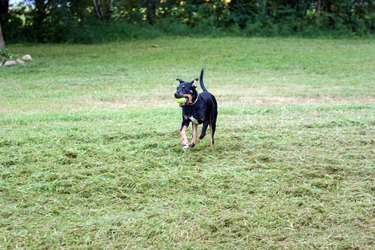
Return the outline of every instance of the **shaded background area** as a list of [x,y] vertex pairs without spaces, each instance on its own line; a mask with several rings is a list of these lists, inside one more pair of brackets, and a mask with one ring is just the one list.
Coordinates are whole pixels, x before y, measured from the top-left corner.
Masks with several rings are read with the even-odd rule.
[[205,35],[282,36],[298,35],[309,36],[366,36],[374,33],[375,16],[374,12],[375,6],[374,1],[368,0],[261,0],[156,0],[56,0],[0,0],[1,25],[6,42],[71,42],[86,43],[112,41],[135,38],[151,38],[166,34],[179,35]]

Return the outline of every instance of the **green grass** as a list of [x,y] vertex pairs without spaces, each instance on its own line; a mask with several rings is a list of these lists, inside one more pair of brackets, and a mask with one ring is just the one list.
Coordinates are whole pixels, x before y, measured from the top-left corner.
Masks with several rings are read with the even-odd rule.
[[[375,245],[374,229],[375,103],[375,44],[373,40],[333,40],[238,38],[164,38],[156,40],[134,41],[96,45],[15,45],[8,48],[15,54],[32,54],[34,62],[11,68],[0,68],[0,249],[26,248],[31,249],[75,248],[230,249],[284,248],[291,249],[317,248],[322,249],[373,249]],[[209,147],[209,139],[205,138],[193,149],[183,152],[179,136],[181,112],[173,97],[177,77],[190,80],[198,76],[204,65],[206,87],[217,96],[219,107],[216,142],[213,148]]]

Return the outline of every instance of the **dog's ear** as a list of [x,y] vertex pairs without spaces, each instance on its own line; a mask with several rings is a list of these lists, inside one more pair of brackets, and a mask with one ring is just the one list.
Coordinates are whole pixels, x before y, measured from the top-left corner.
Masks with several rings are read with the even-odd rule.
[[194,88],[198,87],[197,86],[198,78],[197,78],[195,79],[191,82],[191,83]]
[[177,78],[176,80],[179,81],[180,84],[184,82],[183,80]]

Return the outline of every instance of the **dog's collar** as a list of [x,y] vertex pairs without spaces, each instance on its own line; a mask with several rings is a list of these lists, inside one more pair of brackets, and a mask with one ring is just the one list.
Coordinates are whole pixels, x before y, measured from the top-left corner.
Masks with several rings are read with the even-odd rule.
[[196,104],[199,98],[199,94],[197,94],[197,97],[195,101],[190,105],[187,106],[192,106]]

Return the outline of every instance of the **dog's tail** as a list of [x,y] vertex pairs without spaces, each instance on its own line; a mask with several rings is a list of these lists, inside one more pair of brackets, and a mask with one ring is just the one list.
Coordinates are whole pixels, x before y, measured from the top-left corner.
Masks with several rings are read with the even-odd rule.
[[199,82],[200,80],[200,85],[202,89],[204,92],[208,92],[203,82],[203,77],[204,71],[203,67],[200,74],[200,78]]

